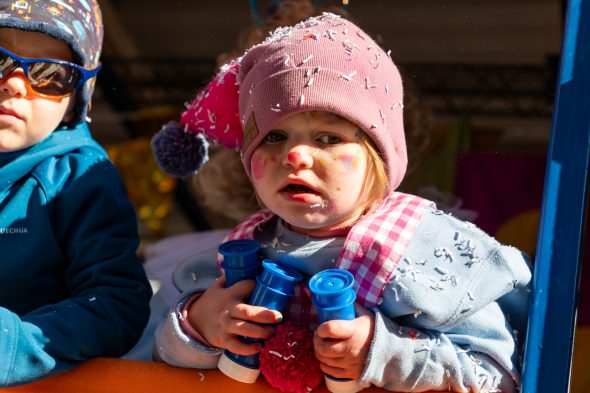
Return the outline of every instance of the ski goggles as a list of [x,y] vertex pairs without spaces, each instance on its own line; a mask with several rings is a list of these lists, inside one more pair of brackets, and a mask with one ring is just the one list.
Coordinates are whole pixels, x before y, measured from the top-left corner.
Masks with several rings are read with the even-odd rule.
[[4,80],[16,69],[21,68],[24,73],[28,92],[42,97],[55,98],[63,98],[72,94],[89,79],[95,77],[101,66],[89,70],[70,62],[52,59],[34,59],[21,57],[5,49],[0,47],[0,80]]

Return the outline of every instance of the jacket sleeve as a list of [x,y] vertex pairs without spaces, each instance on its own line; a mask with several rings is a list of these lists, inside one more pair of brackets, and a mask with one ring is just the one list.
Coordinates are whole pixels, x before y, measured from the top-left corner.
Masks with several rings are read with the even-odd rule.
[[222,349],[208,346],[192,337],[183,330],[181,324],[182,312],[187,301],[199,292],[192,292],[187,295],[183,296],[168,312],[157,327],[154,339],[154,360],[161,361],[178,367],[208,369],[213,369],[217,367],[219,357],[223,351]]
[[472,225],[433,211],[428,211],[421,221],[392,280],[385,288],[382,301],[376,314],[376,327],[372,345],[362,379],[391,390],[408,391],[446,390],[450,387],[456,391],[481,391],[498,389],[504,392],[514,392],[518,383],[518,368],[519,348],[516,332],[525,328],[531,275],[528,259],[512,247],[503,246]]
[[22,316],[23,322],[33,325],[47,338],[44,350],[57,361],[57,370],[61,364],[74,363],[93,357],[104,356],[118,357],[127,352],[138,340],[148,320],[151,290],[141,263],[136,255],[138,240],[136,218],[117,171],[104,154],[94,148],[54,159],[46,169],[55,176],[48,176],[51,186],[45,185],[47,203],[55,239],[64,254],[64,272],[63,283],[70,297],[57,303],[44,306]]
[[45,352],[44,348],[48,341],[39,328],[32,324],[23,321],[14,313],[5,308],[0,307],[0,352],[2,355],[2,361],[0,361],[0,387],[6,387],[21,383],[30,382],[43,376],[55,368],[55,361],[50,355]]

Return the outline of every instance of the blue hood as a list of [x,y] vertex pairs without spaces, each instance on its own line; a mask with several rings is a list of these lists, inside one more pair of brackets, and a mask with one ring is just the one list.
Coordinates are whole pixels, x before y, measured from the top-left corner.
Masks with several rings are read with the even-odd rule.
[[50,157],[58,157],[83,147],[89,147],[97,150],[104,154],[104,150],[98,146],[91,136],[88,128],[87,123],[80,123],[74,128],[62,127],[57,129],[53,132],[45,139],[31,147],[14,152],[6,153],[0,153],[0,193],[8,189],[10,186],[29,174],[36,166],[44,160]]

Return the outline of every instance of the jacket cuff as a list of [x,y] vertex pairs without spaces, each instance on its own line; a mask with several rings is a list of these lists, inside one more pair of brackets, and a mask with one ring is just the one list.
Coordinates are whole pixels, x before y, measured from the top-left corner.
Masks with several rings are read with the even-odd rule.
[[223,351],[223,349],[206,345],[185,332],[181,326],[180,320],[186,303],[196,295],[191,294],[182,298],[167,314],[165,318],[161,321],[156,330],[154,344],[154,359],[176,366],[188,368],[192,368],[213,369],[217,367],[219,356]]

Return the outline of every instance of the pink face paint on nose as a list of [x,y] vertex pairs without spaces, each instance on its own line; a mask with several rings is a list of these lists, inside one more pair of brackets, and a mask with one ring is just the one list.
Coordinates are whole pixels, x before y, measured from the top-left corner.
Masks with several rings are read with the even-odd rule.
[[290,164],[295,164],[301,161],[301,157],[300,153],[296,152],[290,152],[289,154],[288,152],[287,158]]

